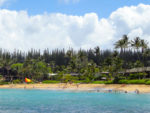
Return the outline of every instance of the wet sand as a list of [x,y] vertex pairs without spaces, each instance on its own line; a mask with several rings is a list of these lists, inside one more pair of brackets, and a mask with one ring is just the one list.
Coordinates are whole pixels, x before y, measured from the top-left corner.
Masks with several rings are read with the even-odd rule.
[[112,91],[131,92],[135,92],[135,91],[137,88],[140,93],[150,93],[150,85],[133,85],[117,84],[108,84],[110,85],[102,84],[69,84],[62,83],[58,84],[14,84],[4,85],[0,85],[1,90],[2,89],[5,88],[3,89],[11,88],[18,89],[16,88],[25,89],[42,89],[59,90],[74,90],[81,91],[88,90],[86,91],[91,90],[99,91],[104,90]]

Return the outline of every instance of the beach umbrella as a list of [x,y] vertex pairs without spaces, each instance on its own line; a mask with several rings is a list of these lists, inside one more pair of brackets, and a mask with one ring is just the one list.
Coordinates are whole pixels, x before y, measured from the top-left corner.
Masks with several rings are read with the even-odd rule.
[[25,78],[25,82],[28,83],[32,82],[29,78]]

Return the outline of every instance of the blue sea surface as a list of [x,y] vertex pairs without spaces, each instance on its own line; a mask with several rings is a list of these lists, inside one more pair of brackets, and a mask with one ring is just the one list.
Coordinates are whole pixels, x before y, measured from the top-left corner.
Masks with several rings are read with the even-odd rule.
[[34,90],[14,89],[0,89],[0,113],[150,113],[150,94],[134,94],[130,93],[126,94],[122,93],[104,93],[84,92],[80,92],[62,91],[42,90]]

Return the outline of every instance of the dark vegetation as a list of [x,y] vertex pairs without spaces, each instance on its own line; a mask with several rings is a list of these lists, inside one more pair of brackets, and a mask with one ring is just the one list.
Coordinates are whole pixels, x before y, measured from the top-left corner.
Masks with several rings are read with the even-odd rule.
[[[11,52],[4,50],[0,49],[0,68],[1,80],[0,84],[5,84],[9,82],[16,83],[20,83],[24,82],[25,77],[29,78],[33,80],[33,82],[54,83],[64,82],[87,83],[104,83],[109,84],[113,83],[126,84],[150,84],[149,77],[150,79],[150,72],[130,73],[129,74],[123,73],[119,73],[129,69],[141,67],[146,67],[150,66],[150,50],[148,46],[148,42],[144,40],[137,37],[133,40],[130,41],[127,35],[123,35],[122,39],[121,39],[114,44],[115,48],[114,51],[108,50],[101,50],[99,46],[98,46],[93,49],[85,50],[81,49],[77,51],[70,49],[66,51],[64,49],[60,50],[58,49],[51,51],[49,49],[45,49],[42,53],[38,50],[31,49],[30,51],[26,52],[17,51]],[[50,73],[58,73],[54,76],[51,76]],[[107,72],[106,74],[101,72]]]

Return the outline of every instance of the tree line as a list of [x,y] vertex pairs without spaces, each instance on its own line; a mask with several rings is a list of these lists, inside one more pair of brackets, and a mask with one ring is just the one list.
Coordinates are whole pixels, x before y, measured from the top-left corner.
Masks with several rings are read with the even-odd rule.
[[84,80],[91,81],[99,79],[99,76],[96,76],[97,73],[102,72],[110,72],[111,74],[107,75],[108,79],[111,79],[117,76],[119,76],[117,73],[122,70],[134,68],[139,67],[145,67],[150,66],[150,50],[147,41],[138,37],[134,38],[134,40],[129,40],[129,38],[127,35],[123,35],[123,37],[114,44],[114,49],[113,51],[108,49],[106,50],[101,50],[99,46],[86,50],[81,49],[77,50],[77,51],[72,48],[68,50],[62,49],[57,49],[50,51],[48,48],[43,51],[32,49],[31,50],[27,52],[23,52],[18,50],[13,51],[15,52],[10,52],[6,50],[0,49],[0,59],[1,75],[4,77],[8,76],[10,81],[14,81],[12,80],[16,78],[19,79],[23,81],[25,77],[27,77],[37,81],[41,81],[45,79],[48,79],[48,74],[51,73],[56,73],[60,74],[54,79],[60,80],[64,74],[74,73],[78,73],[79,74],[78,79],[80,80]]

